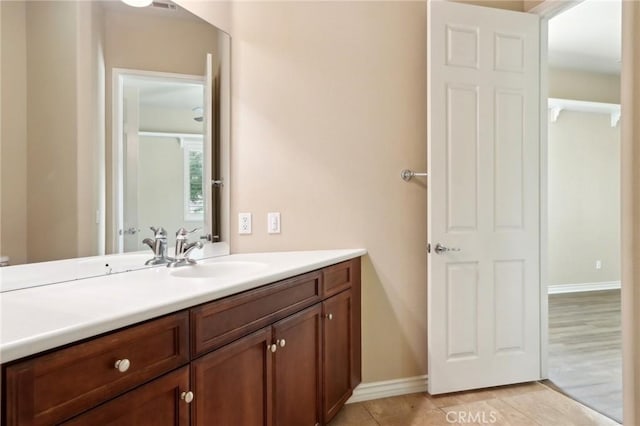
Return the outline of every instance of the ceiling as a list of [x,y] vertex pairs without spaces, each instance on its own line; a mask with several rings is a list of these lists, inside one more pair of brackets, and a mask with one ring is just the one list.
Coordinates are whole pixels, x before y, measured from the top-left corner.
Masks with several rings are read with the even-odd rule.
[[554,67],[576,69],[611,74],[619,74],[621,66],[621,0],[585,0],[553,18],[549,22],[549,64]]
[[139,101],[140,105],[151,106],[160,108],[191,109],[198,107],[202,109],[204,100],[204,89],[202,83],[196,83],[180,82],[148,77],[144,77],[126,76],[124,79],[125,87],[134,87],[138,89],[139,93]]
[[[169,0],[156,0],[151,6],[143,7],[131,7],[119,0],[101,0],[95,2],[101,5],[105,10],[135,15],[154,16],[164,18],[170,18],[191,20],[199,22],[202,22],[202,20],[178,5]],[[164,5],[171,5],[171,7],[161,7]]]

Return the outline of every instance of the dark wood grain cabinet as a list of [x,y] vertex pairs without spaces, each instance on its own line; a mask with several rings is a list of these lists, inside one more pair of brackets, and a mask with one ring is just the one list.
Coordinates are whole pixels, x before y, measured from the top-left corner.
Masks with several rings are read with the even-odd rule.
[[272,339],[271,327],[267,327],[240,339],[193,361],[191,365],[191,377],[195,396],[192,406],[192,424],[199,426],[222,425],[239,425],[254,426],[271,425],[266,420],[271,419],[272,407],[272,357],[269,349]]
[[4,375],[2,396],[6,398],[3,423],[9,426],[46,425],[56,424],[120,394],[189,362],[188,333],[188,312],[180,312],[58,350],[2,368]]
[[173,425],[314,426],[328,423],[342,407],[361,380],[360,325],[360,258],[348,261],[211,302],[46,353],[3,365],[3,402],[2,425],[19,426],[62,424],[67,425]]
[[273,396],[274,400],[273,421],[273,426],[306,425],[313,426],[322,422],[321,400],[322,396],[322,360],[321,317],[322,311],[320,303],[276,323],[273,327],[273,338],[275,347],[273,367]]
[[333,418],[351,395],[353,390],[351,378],[353,361],[352,316],[352,294],[350,290],[346,290],[324,301],[322,307],[324,323],[323,328],[323,358],[324,362],[323,369],[323,379],[325,384],[324,395],[324,412],[327,423]]
[[62,424],[64,426],[82,426],[107,425],[130,426],[189,426],[189,407],[187,396],[189,389],[189,366],[184,366],[153,381],[97,407]]

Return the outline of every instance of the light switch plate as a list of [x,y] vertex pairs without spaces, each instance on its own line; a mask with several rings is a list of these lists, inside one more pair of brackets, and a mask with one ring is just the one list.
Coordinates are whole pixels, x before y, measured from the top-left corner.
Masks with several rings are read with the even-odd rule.
[[250,213],[239,213],[238,216],[238,227],[239,225],[238,232],[240,234],[251,234],[252,232],[252,214]]
[[267,230],[269,234],[279,234],[281,231],[280,212],[269,212],[267,216]]

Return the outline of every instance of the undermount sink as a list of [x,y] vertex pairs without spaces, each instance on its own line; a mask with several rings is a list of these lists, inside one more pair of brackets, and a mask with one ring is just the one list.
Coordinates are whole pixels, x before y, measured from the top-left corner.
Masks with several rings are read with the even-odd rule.
[[170,272],[172,276],[183,278],[214,278],[251,275],[267,267],[267,263],[248,261],[216,261],[218,262],[200,263],[193,265],[183,266]]

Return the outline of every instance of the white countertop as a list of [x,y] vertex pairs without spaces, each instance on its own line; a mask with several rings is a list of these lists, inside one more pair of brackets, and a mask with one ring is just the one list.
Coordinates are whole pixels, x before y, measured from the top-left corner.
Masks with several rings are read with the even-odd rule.
[[[173,269],[160,267],[23,289],[0,293],[0,362],[4,363],[156,317],[317,269],[366,254],[364,249],[334,250],[237,254],[203,260],[197,265]],[[259,262],[261,267],[241,274],[205,278],[185,278],[174,276],[189,268],[196,268],[218,262]]]

